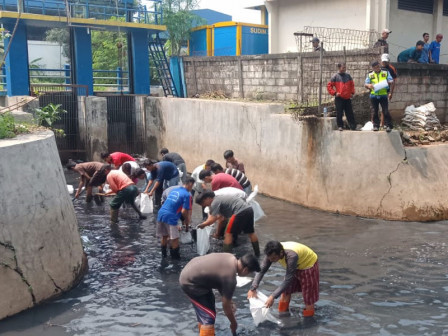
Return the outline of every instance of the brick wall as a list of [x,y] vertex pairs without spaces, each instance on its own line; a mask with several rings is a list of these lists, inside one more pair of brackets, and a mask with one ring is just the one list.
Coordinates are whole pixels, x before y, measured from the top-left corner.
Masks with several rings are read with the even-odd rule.
[[[293,101],[314,105],[318,102],[320,77],[319,53],[289,53],[273,55],[206,57],[185,57],[184,61],[187,92],[188,97],[215,91],[220,91],[232,98],[246,98],[258,100]],[[435,103],[439,119],[444,123],[448,109],[447,95],[448,81],[448,66],[442,65],[396,64],[400,76],[390,108],[395,121],[399,122],[405,106],[413,104],[423,104],[431,101]],[[353,77],[357,94],[365,93],[364,83],[367,73],[371,71],[370,64],[373,60],[379,60],[379,53],[371,50],[339,52],[326,52],[323,57],[322,76],[322,99],[323,103],[332,101],[326,90],[326,83],[337,71],[337,63],[345,60],[347,64],[347,71]],[[359,123],[369,120],[370,111],[366,111],[368,104],[368,98],[363,94],[361,105],[362,110],[355,108],[355,115]]]

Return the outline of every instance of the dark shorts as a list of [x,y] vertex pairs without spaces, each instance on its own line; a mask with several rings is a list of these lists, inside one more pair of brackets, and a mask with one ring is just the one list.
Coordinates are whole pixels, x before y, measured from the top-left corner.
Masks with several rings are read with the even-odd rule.
[[196,313],[198,322],[204,325],[215,325],[216,314],[215,301],[215,297],[211,289],[207,294],[199,296],[193,295],[188,291],[188,287],[181,286],[183,290],[191,301]]
[[231,216],[228,223],[226,227],[225,233],[238,234],[242,232],[248,234],[254,233],[254,214],[253,209],[254,208],[250,207],[242,211],[237,214]]
[[111,209],[119,209],[123,203],[133,204],[135,201],[135,199],[139,193],[138,188],[134,185],[129,185],[129,186],[119,191],[117,194],[113,199],[110,204]]
[[302,292],[303,297],[305,305],[311,305],[319,300],[319,268],[317,260],[316,262],[311,268],[303,270],[297,270],[293,279],[289,286],[285,289],[284,294],[291,294],[297,292]]

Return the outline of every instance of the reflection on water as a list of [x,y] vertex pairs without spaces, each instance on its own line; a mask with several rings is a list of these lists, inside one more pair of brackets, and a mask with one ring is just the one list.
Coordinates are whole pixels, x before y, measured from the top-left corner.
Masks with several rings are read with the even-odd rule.
[[[247,287],[236,289],[235,298],[240,335],[448,335],[448,248],[446,242],[448,227],[446,222],[429,223],[406,223],[364,219],[323,213],[265,197],[258,197],[259,201],[267,215],[256,228],[262,245],[270,239],[301,241],[318,253],[321,275],[321,293],[314,319],[303,319],[300,315],[302,300],[297,296],[293,297],[291,315],[282,318],[284,326],[280,328],[268,321],[257,328],[253,325],[246,298]],[[89,272],[80,286],[54,301],[0,322],[1,335],[198,335],[193,309],[178,286],[178,276],[183,266],[196,255],[194,245],[181,246],[182,261],[161,260],[153,215],[144,221],[138,221],[133,210],[129,208],[121,211],[119,225],[111,229],[108,222],[109,211],[107,203],[101,206],[75,201],[83,244],[89,257]],[[275,265],[265,277],[260,290],[269,294],[282,280],[285,271]],[[229,325],[218,302],[217,336],[230,335]],[[240,237],[236,253],[241,255],[252,250],[246,237]],[[213,241],[212,250],[219,251],[221,242]],[[200,212],[196,211],[193,222],[200,223]]]

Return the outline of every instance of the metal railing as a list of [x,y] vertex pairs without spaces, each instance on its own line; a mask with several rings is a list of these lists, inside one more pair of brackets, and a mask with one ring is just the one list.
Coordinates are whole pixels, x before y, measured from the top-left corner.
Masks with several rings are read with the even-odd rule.
[[[92,0],[83,0],[79,1],[69,0],[69,16],[73,18],[90,18],[103,20],[122,19],[127,22],[150,24],[163,24],[162,15],[162,0],[147,0],[145,5],[135,5],[133,1],[123,0],[109,1],[110,5],[102,4],[98,1]],[[28,13],[67,17],[67,9],[64,1],[50,0],[24,0],[24,5],[23,12]],[[17,11],[17,0],[0,0],[0,10],[13,11]]]
[[7,93],[7,86],[6,69],[4,64],[1,68],[0,75],[0,96],[5,96]]
[[[112,93],[116,92],[125,93],[129,93],[129,71],[123,69],[118,67],[114,70],[93,70],[93,80],[94,92],[108,92]],[[58,69],[36,68],[38,67],[29,68],[31,86],[34,86],[42,84],[64,84],[68,85],[71,84],[71,69],[69,64],[65,64],[64,69]],[[0,96],[4,91],[6,95],[6,75],[0,75]]]
[[93,70],[94,76],[93,75],[94,87],[94,92],[105,92],[103,91],[112,92],[116,92],[129,93],[129,71],[121,70],[123,69],[118,66],[116,70]]

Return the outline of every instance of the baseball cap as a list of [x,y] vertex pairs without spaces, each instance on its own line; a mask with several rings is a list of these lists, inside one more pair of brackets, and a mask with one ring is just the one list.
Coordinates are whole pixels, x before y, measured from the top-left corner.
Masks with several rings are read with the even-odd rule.
[[311,40],[309,41],[311,42],[320,42],[320,40],[316,37],[315,37]]
[[386,33],[391,34],[392,32],[392,31],[386,28],[387,29],[383,29],[382,33]]
[[381,59],[382,62],[389,62],[390,60],[389,54],[382,54]]

